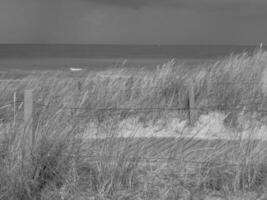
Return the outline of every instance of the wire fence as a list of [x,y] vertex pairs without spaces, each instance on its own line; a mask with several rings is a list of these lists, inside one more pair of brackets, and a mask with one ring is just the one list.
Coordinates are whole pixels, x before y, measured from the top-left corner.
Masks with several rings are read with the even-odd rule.
[[[80,111],[93,111],[113,113],[127,112],[132,113],[136,113],[160,111],[201,111],[199,112],[216,110],[223,111],[243,111],[248,112],[267,113],[267,109],[263,109],[261,106],[267,104],[267,99],[266,102],[262,101],[263,97],[254,98],[256,97],[251,97],[246,99],[242,99],[241,103],[228,103],[224,103],[218,104],[218,99],[213,99],[212,93],[205,96],[208,100],[209,105],[201,106],[194,105],[194,106],[190,105],[178,106],[167,106],[165,105],[161,106],[141,107],[143,106],[137,107],[138,106],[132,107],[120,107],[116,106],[104,107],[82,106],[77,106],[61,105],[65,110]],[[0,102],[4,102],[4,104],[0,105],[0,112],[4,109],[14,107],[12,106],[18,105],[23,106],[24,99],[23,98],[23,94],[16,93],[19,97],[12,101],[6,99],[2,101],[0,97]],[[151,87],[147,86],[149,87],[133,88],[115,90],[118,92],[126,93],[127,92],[134,93],[143,90],[150,90],[157,89],[162,92],[162,90],[168,89],[168,86],[162,87],[154,86],[156,87]],[[42,101],[34,101],[34,105],[43,109],[48,109],[52,106],[51,102],[46,103],[42,103]],[[240,82],[218,82],[215,84],[219,85],[236,84],[240,84]],[[73,94],[72,97],[83,98],[84,94],[80,93],[81,94]],[[55,95],[51,98],[62,98],[62,95]],[[241,84],[253,84],[253,82],[245,82]],[[173,93],[178,92],[175,87],[171,89],[173,89]],[[105,94],[109,93],[113,93],[113,91],[104,91]],[[94,90],[88,94],[90,95],[94,95]],[[213,100],[216,103],[211,104]],[[13,81],[19,81],[18,79]],[[217,98],[218,94],[215,94]],[[242,103],[246,101],[248,103]]]
[[[262,108],[262,105],[267,104],[267,102],[258,102],[257,103],[258,99],[248,98],[246,99],[247,103],[241,103],[234,105],[220,105],[218,104],[202,106],[201,107],[196,105],[174,106],[137,107],[118,107],[120,106],[112,107],[104,107],[82,106],[59,105],[63,109],[73,111],[82,111],[87,112],[87,115],[96,115],[95,111],[96,112],[110,113],[113,114],[125,112],[133,114],[162,111],[184,111],[188,112],[197,111],[201,112],[203,111],[207,112],[208,111],[215,110],[231,112],[236,112],[243,111],[248,112],[267,113],[267,109]],[[25,95],[22,99],[23,95],[24,94],[20,94],[18,98],[15,97],[11,100],[7,101],[7,99],[0,101],[4,103],[4,104],[0,106],[0,120],[2,115],[9,112],[11,119],[9,119],[10,121],[14,120],[14,115],[16,115],[16,121],[22,121],[26,119],[22,117],[25,102]],[[177,162],[177,161],[181,162],[197,164],[207,164],[207,161],[189,160],[178,158],[166,157],[168,158],[150,157],[144,157],[135,158],[142,162],[157,163],[162,162],[160,163]],[[41,99],[37,101],[32,98],[33,106],[37,109],[49,109],[54,107],[53,102],[43,103]],[[225,165],[238,166],[249,165],[242,163],[226,163]],[[86,155],[85,157],[92,160],[99,161],[100,158],[97,156],[90,156]],[[133,88],[130,89],[120,90],[120,92],[133,92]],[[134,158],[128,158],[126,162],[135,162]],[[13,113],[10,113],[13,108],[17,113],[12,116]],[[220,166],[225,164],[221,163],[212,163],[215,165]],[[194,143],[184,150],[189,149],[196,144]],[[228,82],[224,83],[217,83],[220,84],[234,84],[233,82],[229,83]],[[162,89],[162,87],[153,87],[152,89]],[[52,96],[55,98],[60,98],[63,96]],[[82,97],[82,94],[78,94],[77,97]],[[145,88],[137,88],[139,91]],[[250,102],[250,100],[255,101],[257,102]],[[251,85],[251,82],[247,83]],[[151,89],[150,87],[146,89]],[[237,83],[240,84],[240,82]],[[210,98],[212,97],[208,96]],[[245,101],[245,99],[242,100]]]
[[[122,108],[118,107],[108,108],[98,107],[94,108],[90,107],[72,107],[66,106],[62,107],[65,109],[72,110],[94,111],[113,112],[121,112],[125,111],[130,112],[135,112],[139,113],[150,111],[187,111],[191,110],[204,111],[214,110],[216,109],[219,111],[242,111],[245,107],[262,105],[262,103],[254,103],[256,104],[250,103],[252,104],[238,104],[239,109],[236,106],[232,107],[226,107],[220,108],[220,105],[209,106],[195,107],[168,107],[145,107],[147,108],[142,107],[138,108],[139,107],[132,107]],[[253,109],[246,109],[243,111],[250,112],[267,112],[267,110],[259,109],[255,108]],[[36,105],[46,108],[49,108],[50,105],[46,105],[41,103],[36,103]]]

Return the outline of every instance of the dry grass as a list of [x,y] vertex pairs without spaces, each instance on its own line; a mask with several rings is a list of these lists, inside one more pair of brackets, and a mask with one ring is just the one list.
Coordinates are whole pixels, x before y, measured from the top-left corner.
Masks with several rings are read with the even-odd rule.
[[[170,114],[170,110],[144,110],[137,112],[126,109],[117,111],[101,109],[132,108],[182,108],[187,107],[187,86],[190,79],[194,81],[196,101],[196,106],[205,108],[199,114],[214,110],[231,114],[231,122],[239,113],[232,110],[240,109],[243,116],[250,116],[251,110],[264,109],[266,102],[265,76],[267,68],[267,53],[260,50],[251,55],[243,54],[230,56],[210,66],[201,66],[197,69],[187,70],[182,66],[178,66],[172,61],[153,72],[139,71],[129,74],[126,70],[106,71],[117,75],[104,75],[99,72],[92,72],[75,76],[71,75],[67,72],[60,72],[34,73],[24,78],[19,82],[6,81],[1,84],[0,93],[1,105],[5,105],[7,100],[12,102],[13,95],[16,90],[19,101],[23,96],[19,93],[28,87],[35,90],[35,120],[34,129],[36,136],[36,143],[33,147],[28,143],[27,136],[28,130],[24,130],[20,119],[22,106],[17,102],[17,110],[13,113],[13,105],[3,109],[2,118],[12,119],[12,123],[7,123],[1,127],[0,148],[0,199],[6,200],[73,199],[117,199],[157,199],[161,200],[182,199],[236,199],[253,199],[265,193],[267,184],[266,147],[266,142],[251,139],[231,141],[203,141],[199,143],[194,137],[184,140],[178,137],[170,139],[158,138],[135,139],[134,137],[121,139],[116,137],[117,123],[122,120],[134,116],[144,123],[152,118],[154,122]],[[101,139],[83,140],[85,125],[92,122],[96,124],[108,137]],[[171,111],[175,117],[186,118],[186,111]],[[257,112],[252,118],[260,120],[264,123],[264,113]],[[198,158],[198,162],[188,162],[194,158]],[[14,113],[16,117],[14,122]]]
[[[23,95],[19,93],[26,88],[34,89],[37,103],[47,104],[51,105],[53,110],[63,107],[80,107],[94,110],[95,111],[99,108],[159,108],[173,107],[176,108],[187,108],[187,88],[189,80],[193,80],[195,85],[196,107],[203,108],[204,112],[209,108],[211,110],[224,110],[226,112],[233,108],[238,108],[246,106],[247,110],[261,109],[265,107],[266,82],[265,78],[267,61],[267,54],[261,50],[257,50],[253,56],[247,54],[233,55],[208,66],[200,66],[196,69],[187,70],[183,65],[177,65],[172,61],[152,72],[148,72],[144,70],[140,70],[130,73],[125,70],[114,69],[104,72],[93,72],[72,74],[69,72],[36,72],[24,78],[19,82],[6,81],[2,82],[0,90],[2,105],[8,100],[12,99],[14,91],[18,91],[18,97]],[[143,117],[153,113],[153,117],[157,118],[161,113],[157,110],[152,112],[148,110],[138,114]],[[125,109],[121,112],[116,112],[123,118],[133,114]],[[98,112],[93,114],[100,119],[108,115]],[[88,110],[80,110],[76,112],[84,117],[88,112]]]

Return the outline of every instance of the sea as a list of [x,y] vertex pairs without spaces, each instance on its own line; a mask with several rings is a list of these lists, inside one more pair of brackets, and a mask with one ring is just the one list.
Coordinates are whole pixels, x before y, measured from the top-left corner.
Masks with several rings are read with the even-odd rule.
[[235,54],[244,52],[253,53],[260,46],[247,46],[225,45],[86,45],[64,44],[0,44],[0,71],[9,70],[67,70],[71,69],[98,70],[123,67],[130,68],[152,68],[163,64],[172,59],[179,63],[180,62],[190,67],[195,66],[203,62],[207,62],[221,59],[231,54]]

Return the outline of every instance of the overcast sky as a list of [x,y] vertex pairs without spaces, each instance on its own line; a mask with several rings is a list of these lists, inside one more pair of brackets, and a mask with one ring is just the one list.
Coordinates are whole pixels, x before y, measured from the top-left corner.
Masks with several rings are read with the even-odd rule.
[[129,44],[242,44],[258,44],[262,42],[267,44],[267,0],[0,0],[0,43],[60,43]]

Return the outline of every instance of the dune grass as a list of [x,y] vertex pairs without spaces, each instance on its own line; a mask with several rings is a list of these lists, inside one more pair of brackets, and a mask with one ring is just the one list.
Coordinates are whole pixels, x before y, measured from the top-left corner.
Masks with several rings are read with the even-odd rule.
[[[200,109],[200,113],[209,110],[221,110],[224,112],[234,109],[241,109],[245,106],[247,111],[258,109],[264,109],[266,103],[265,99],[266,89],[266,77],[267,54],[262,50],[258,50],[253,55],[243,54],[229,56],[213,64],[204,65],[194,69],[187,69],[183,66],[171,61],[153,71],[138,70],[130,73],[125,69],[120,69],[108,70],[104,73],[102,72],[90,72],[74,75],[64,71],[54,72],[39,72],[33,73],[17,82],[9,81],[5,81],[1,83],[0,93],[1,105],[5,105],[5,102],[12,100],[14,92],[17,91],[18,98],[22,99],[24,89],[29,88],[34,89],[36,103],[50,105],[54,111],[54,107],[58,108],[69,107],[87,109],[72,109],[84,117],[90,111],[99,111],[93,115],[99,118],[106,116],[100,111],[103,109],[115,109],[122,108],[121,112],[115,112],[123,118],[136,113],[129,109],[146,108],[138,113],[141,116],[153,113],[152,117],[158,117],[160,111],[154,108],[160,108],[161,112],[169,108],[177,108],[177,112],[182,116],[182,112],[178,112],[180,108],[185,110],[188,106],[188,88],[189,80],[193,80],[195,91],[196,107]],[[148,109],[153,107],[152,111]]]
[[[117,199],[157,199],[161,200],[182,199],[206,199],[215,197],[226,199],[255,199],[265,193],[267,184],[266,141],[256,141],[252,138],[214,143],[206,141],[200,144],[193,136],[185,140],[178,136],[172,139],[156,138],[137,139],[133,137],[121,139],[116,136],[119,121],[135,116],[142,124],[150,120],[154,122],[168,116],[187,119],[187,111],[178,108],[188,108],[187,89],[190,79],[194,83],[196,102],[196,107],[200,108],[199,115],[213,111],[228,113],[232,120],[240,114],[264,122],[265,113],[261,111],[266,107],[266,81],[267,53],[259,49],[253,55],[243,54],[229,56],[209,66],[202,65],[197,68],[188,70],[172,61],[152,72],[141,70],[129,73],[125,70],[115,69],[103,72],[91,72],[73,75],[68,72],[35,72],[17,82],[5,81],[0,86],[0,104],[4,106],[11,102],[10,106],[2,108],[1,118],[6,118],[7,123],[1,124],[0,151],[0,199],[8,200],[71,199]],[[34,89],[35,111],[34,116],[35,120],[34,127],[37,143],[32,147],[27,140],[28,130],[23,129],[23,124],[21,120],[23,105],[21,101],[23,97],[22,91],[27,88]],[[104,128],[107,138],[85,140],[85,125],[92,122]],[[16,109],[14,113],[13,98],[16,92]],[[198,158],[197,162],[189,160],[193,158]]]

